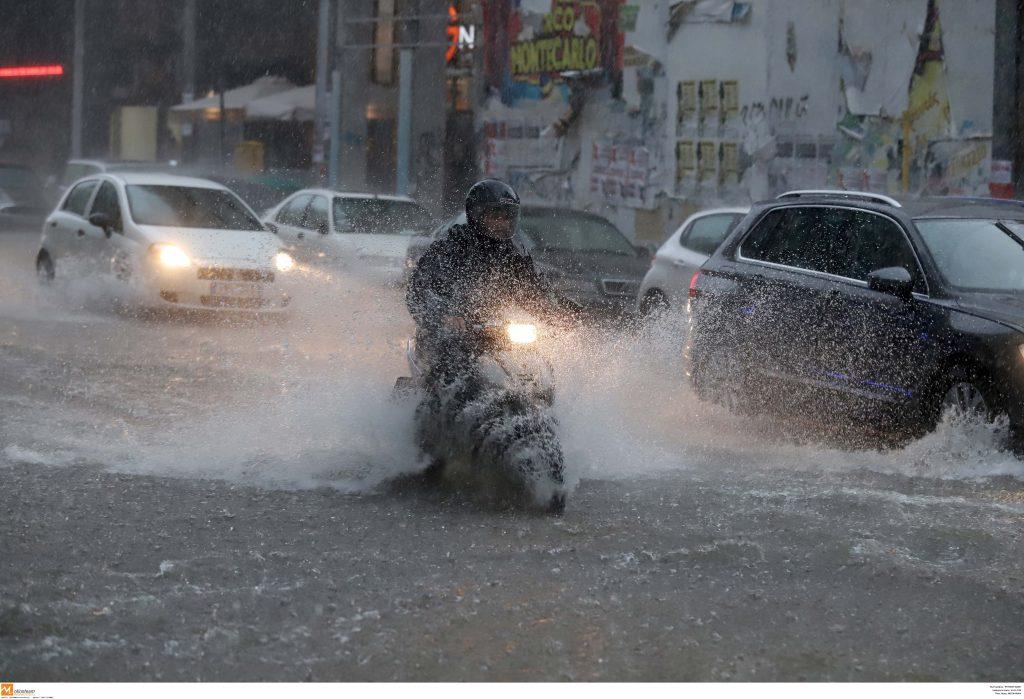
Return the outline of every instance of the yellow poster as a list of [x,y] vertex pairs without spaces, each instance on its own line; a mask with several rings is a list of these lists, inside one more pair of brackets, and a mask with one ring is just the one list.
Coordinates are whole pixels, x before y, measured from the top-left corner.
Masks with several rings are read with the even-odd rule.
[[716,80],[700,80],[698,91],[700,104],[699,109],[699,121],[702,123],[714,123],[718,119],[719,97],[718,84]]
[[696,150],[694,141],[679,141],[676,146],[676,182],[677,186],[687,181],[692,179],[696,171]]
[[697,159],[697,179],[701,182],[711,181],[716,173],[718,164],[718,153],[717,144],[713,141],[701,141],[698,146]]

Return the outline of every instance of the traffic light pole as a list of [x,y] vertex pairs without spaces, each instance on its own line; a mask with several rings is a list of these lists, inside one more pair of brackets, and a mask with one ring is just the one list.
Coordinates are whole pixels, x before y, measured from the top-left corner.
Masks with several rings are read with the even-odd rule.
[[71,154],[73,158],[80,158],[82,154],[82,128],[84,61],[84,10],[85,0],[75,0],[74,11],[74,38],[73,63],[71,146]]

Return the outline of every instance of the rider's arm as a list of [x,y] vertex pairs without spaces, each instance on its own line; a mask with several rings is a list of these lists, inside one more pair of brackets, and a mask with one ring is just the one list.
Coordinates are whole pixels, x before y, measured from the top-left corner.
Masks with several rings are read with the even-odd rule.
[[523,255],[518,272],[520,295],[519,303],[525,308],[531,312],[549,319],[568,321],[575,319],[580,313],[582,309],[575,303],[553,290],[540,276],[536,271],[531,257]]
[[452,315],[452,284],[451,255],[446,253],[444,241],[436,241],[428,249],[421,258],[409,281],[406,297],[407,306],[417,325],[429,331],[436,331],[443,326],[445,318]]

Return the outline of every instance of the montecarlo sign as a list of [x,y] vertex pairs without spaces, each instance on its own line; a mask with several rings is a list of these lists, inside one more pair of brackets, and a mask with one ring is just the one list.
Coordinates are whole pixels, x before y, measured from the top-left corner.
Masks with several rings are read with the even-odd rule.
[[584,3],[571,0],[555,0],[551,12],[539,17],[524,17],[519,32],[513,36],[509,48],[509,66],[512,76],[518,80],[538,79],[541,75],[573,71],[585,72],[601,68],[600,30],[601,26],[600,10],[591,3]]

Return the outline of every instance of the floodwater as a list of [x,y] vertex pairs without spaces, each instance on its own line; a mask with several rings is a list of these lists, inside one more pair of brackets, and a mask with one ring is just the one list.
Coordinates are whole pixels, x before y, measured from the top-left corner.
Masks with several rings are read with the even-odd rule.
[[946,419],[933,434],[896,450],[858,449],[773,420],[732,415],[693,397],[680,371],[681,328],[671,322],[641,334],[583,331],[551,340],[558,390],[555,407],[571,490],[566,516],[555,518],[487,502],[457,486],[427,486],[410,477],[424,467],[413,438],[413,404],[390,399],[394,378],[405,372],[404,343],[412,328],[399,289],[337,270],[299,269],[287,282],[295,304],[284,320],[156,317],[122,309],[116,282],[60,275],[52,288],[39,288],[32,268],[35,234],[0,235],[0,560],[0,675],[21,680],[222,679],[1000,680],[1024,672],[1024,462],[1002,449],[996,428]]

